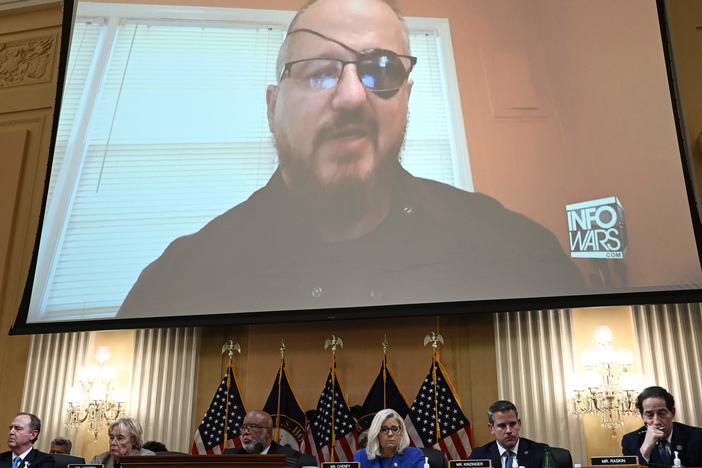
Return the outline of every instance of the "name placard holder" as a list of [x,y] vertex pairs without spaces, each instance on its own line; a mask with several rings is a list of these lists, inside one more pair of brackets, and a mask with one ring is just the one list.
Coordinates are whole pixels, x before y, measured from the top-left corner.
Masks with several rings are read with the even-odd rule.
[[614,465],[621,466],[635,466],[639,465],[639,461],[637,456],[606,456],[602,457],[591,457],[591,466],[610,466]]
[[352,462],[323,462],[322,464],[322,468],[360,468],[360,462],[354,462],[356,461]]
[[475,459],[473,460],[453,460],[449,461],[449,468],[492,468],[492,464],[490,459]]

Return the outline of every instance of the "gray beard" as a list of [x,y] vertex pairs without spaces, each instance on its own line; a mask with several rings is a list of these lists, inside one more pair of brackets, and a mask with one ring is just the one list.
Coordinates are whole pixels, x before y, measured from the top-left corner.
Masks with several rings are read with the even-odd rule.
[[366,179],[352,178],[338,181],[332,184],[322,183],[317,177],[312,167],[314,163],[295,154],[286,140],[273,137],[273,142],[277,151],[280,165],[283,169],[290,183],[289,189],[291,193],[309,213],[318,218],[321,222],[340,223],[358,218],[365,213],[369,204],[374,202],[372,198],[379,187],[386,187],[392,177],[393,172],[400,167],[400,154],[404,144],[404,131],[402,138],[387,154],[381,155],[374,170]]
[[243,446],[244,450],[248,453],[256,454],[260,454],[265,448],[262,443],[263,442],[257,441],[259,442],[251,443],[247,443],[249,444],[244,443]]

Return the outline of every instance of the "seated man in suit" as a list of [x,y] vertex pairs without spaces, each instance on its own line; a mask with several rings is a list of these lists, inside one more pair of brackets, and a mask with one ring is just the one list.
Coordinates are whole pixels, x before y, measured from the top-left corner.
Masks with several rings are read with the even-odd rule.
[[247,413],[240,428],[241,432],[241,437],[243,444],[242,448],[229,448],[224,451],[225,454],[286,454],[285,468],[300,468],[303,466],[317,466],[316,460],[313,457],[301,454],[297,451],[287,446],[282,446],[272,440],[273,421],[271,415],[263,411],[253,410]]
[[493,468],[512,468],[515,457],[518,465],[528,468],[540,468],[542,464],[545,445],[525,438],[520,438],[521,423],[516,406],[511,401],[499,400],[492,404],[488,410],[488,423],[491,434],[495,435],[495,440],[483,446],[472,449],[469,459],[491,459]]
[[33,468],[54,468],[54,460],[51,455],[41,452],[33,448],[33,444],[37,439],[41,429],[41,421],[37,416],[27,413],[18,413],[13,420],[9,427],[8,442],[9,451],[0,454],[0,468],[13,468],[30,466]]
[[49,454],[57,454],[70,455],[72,447],[72,442],[68,439],[61,437],[55,437],[50,443],[50,449]]
[[677,450],[683,466],[702,466],[702,429],[672,421],[676,415],[674,397],[663,388],[658,386],[653,386],[645,389],[638,395],[636,404],[645,425],[636,431],[626,434],[622,439],[622,453],[629,456],[634,455],[638,456],[640,464],[672,466],[674,456],[673,452]]

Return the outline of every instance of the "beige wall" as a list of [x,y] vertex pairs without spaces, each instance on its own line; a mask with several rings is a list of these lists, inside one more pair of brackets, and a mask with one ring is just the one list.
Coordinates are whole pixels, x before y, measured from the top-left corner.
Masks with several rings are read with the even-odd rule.
[[668,16],[671,32],[671,38],[674,51],[675,66],[678,72],[678,88],[681,95],[683,117],[685,124],[684,129],[693,159],[695,171],[692,175],[698,189],[702,183],[702,153],[700,149],[702,144],[702,87],[699,80],[702,75],[702,3],[696,0],[667,0]]
[[[209,403],[225,365],[220,353],[222,343],[227,337],[239,340],[245,352],[237,360],[242,390],[251,407],[261,405],[269,389],[278,360],[279,338],[284,337],[289,348],[288,361],[293,381],[305,407],[313,407],[323,384],[328,357],[322,346],[325,338],[333,332],[342,337],[346,346],[338,355],[346,392],[353,403],[360,403],[378,368],[381,352],[379,343],[384,332],[388,332],[391,342],[390,359],[406,397],[411,399],[429,365],[429,351],[420,345],[424,335],[437,326],[437,318],[421,318],[352,322],[269,325],[204,329],[198,375],[195,425]],[[10,87],[0,87],[0,267],[0,362],[4,377],[0,382],[0,421],[7,421],[20,409],[21,381],[24,376],[29,337],[8,337],[7,333],[14,319],[29,265],[38,219],[49,141],[57,63],[54,55],[47,58],[46,71]],[[485,408],[496,396],[494,332],[490,314],[440,318],[438,324],[447,342],[442,355],[461,397],[464,409],[474,423],[477,444],[489,440],[483,419]],[[0,15],[0,42],[18,42],[48,37],[57,51],[61,8],[49,3],[45,8]],[[467,122],[469,143],[476,156],[486,152],[490,123],[472,119],[471,108],[477,101],[490,106],[480,85],[482,72],[471,65],[479,59],[480,49],[457,48],[456,63],[465,90],[467,79],[476,90],[462,93],[462,103]],[[463,0],[428,3],[408,0],[401,3],[407,15],[450,17],[454,44],[470,44],[480,40],[477,36],[481,30],[475,23],[475,15],[466,15]],[[577,350],[590,345],[594,325],[609,324],[622,344],[632,342],[632,332],[627,307],[576,311],[574,325]],[[540,193],[533,191],[533,199],[519,199],[501,192],[493,177],[515,161],[489,156],[476,161],[475,171],[478,188],[498,194],[515,209],[538,199]],[[689,17],[700,18],[699,4],[693,1],[675,3],[672,26],[688,29],[677,36],[694,53],[699,50],[700,34]],[[100,333],[95,341],[109,343],[123,367],[118,378],[127,379],[133,335],[129,332]],[[585,421],[588,455],[617,453],[618,444],[592,421]],[[681,87],[684,99],[699,99],[698,79],[702,60],[686,62],[681,69]],[[240,0],[226,5],[293,9],[301,2],[294,0]],[[689,132],[696,132],[700,126],[702,112],[696,101],[685,108]],[[85,439],[80,448],[88,455],[104,450],[105,442],[100,439],[95,445]],[[516,164],[515,181],[529,168]],[[472,2],[485,8],[491,8],[487,2]],[[514,148],[504,147],[501,154],[509,154]],[[636,421],[629,421],[627,427],[636,427]]]
[[17,48],[26,52],[35,48],[39,40],[46,47],[43,53],[34,54],[29,67],[19,71],[11,61],[3,61],[0,72],[4,85],[0,85],[0,366],[3,376],[0,380],[0,421],[6,424],[19,409],[29,341],[27,336],[9,337],[8,332],[15,318],[30,263],[38,220],[51,132],[58,65],[57,56],[61,23],[61,11],[59,3],[49,3],[35,9],[11,13],[0,11],[0,43],[5,47]]

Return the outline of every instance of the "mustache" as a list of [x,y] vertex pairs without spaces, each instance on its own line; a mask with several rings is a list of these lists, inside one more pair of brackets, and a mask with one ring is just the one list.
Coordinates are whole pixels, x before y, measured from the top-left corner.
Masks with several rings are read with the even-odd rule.
[[379,130],[379,123],[374,119],[368,117],[362,110],[346,112],[335,117],[333,120],[322,126],[315,136],[313,142],[313,147],[317,147],[325,140],[341,136],[350,135],[367,135],[372,138],[377,137]]

